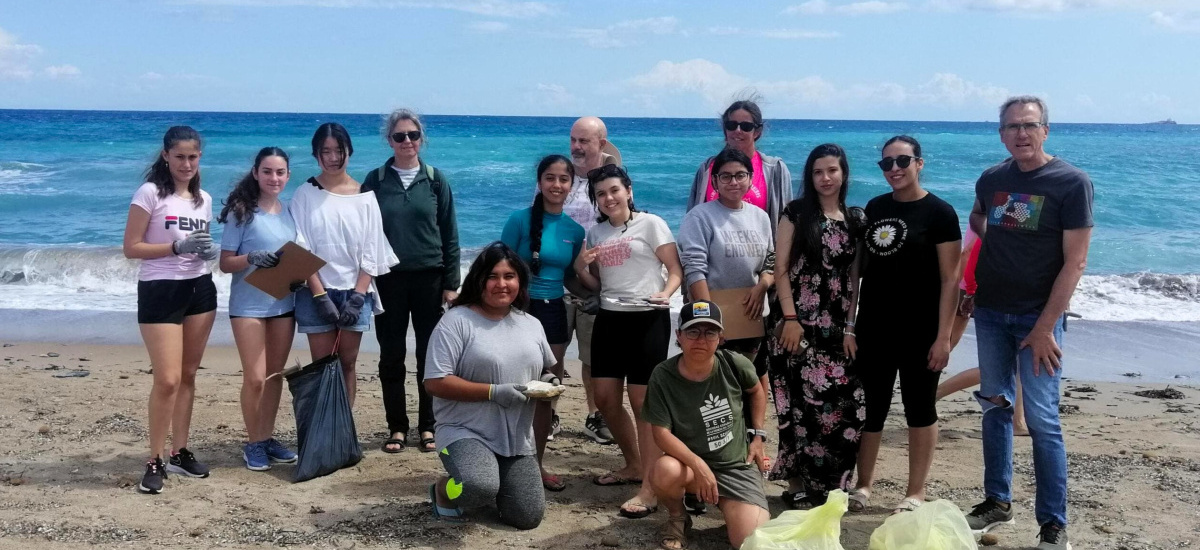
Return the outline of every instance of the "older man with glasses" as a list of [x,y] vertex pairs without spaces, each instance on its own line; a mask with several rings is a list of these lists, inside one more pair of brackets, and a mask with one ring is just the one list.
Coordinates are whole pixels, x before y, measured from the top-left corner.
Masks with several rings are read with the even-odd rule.
[[976,183],[976,200],[970,216],[971,228],[984,240],[976,268],[977,291],[975,317],[981,384],[975,395],[983,408],[983,443],[986,499],[966,517],[973,530],[980,534],[1002,524],[1013,523],[1012,493],[1012,430],[1015,377],[1021,377],[1026,422],[1032,440],[1036,489],[1035,517],[1040,526],[1038,550],[1070,550],[1066,529],[1067,459],[1059,415],[1060,383],[1064,366],[1062,349],[1063,315],[1085,268],[1093,221],[1093,186],[1085,172],[1045,152],[1044,145],[1050,129],[1046,104],[1035,96],[1012,97],[1001,106],[999,134],[1011,157],[984,172]]
[[[750,361],[741,355],[718,349],[723,327],[720,308],[712,302],[698,300],[684,305],[680,312],[677,336],[683,353],[659,364],[649,379],[642,415],[651,426],[656,443],[665,454],[655,462],[651,481],[659,501],[670,513],[659,543],[665,549],[686,548],[686,532],[691,522],[683,503],[685,491],[695,494],[705,502],[717,505],[725,517],[730,545],[739,549],[745,538],[770,519],[762,478],[769,467],[764,447],[766,433],[763,427],[767,399]],[[750,426],[744,421],[743,407],[749,407]]]

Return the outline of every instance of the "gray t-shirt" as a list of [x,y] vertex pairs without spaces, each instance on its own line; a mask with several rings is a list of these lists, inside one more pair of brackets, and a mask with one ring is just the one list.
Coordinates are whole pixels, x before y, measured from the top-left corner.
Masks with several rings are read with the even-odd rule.
[[[533,316],[515,309],[499,321],[487,318],[465,306],[457,306],[445,313],[431,335],[427,352],[425,380],[442,378],[452,375],[473,382],[489,384],[523,384],[540,378],[542,372],[556,363],[540,322]],[[465,402],[434,397],[432,402],[436,424],[435,435],[437,447],[441,450],[457,440],[470,438],[480,440],[495,454],[507,457],[531,455],[535,453],[533,429],[534,400],[517,407],[505,408],[491,401]]]
[[759,274],[773,245],[771,223],[766,213],[756,206],[746,203],[736,210],[727,207],[717,200],[698,205],[684,216],[678,239],[681,261],[685,276],[685,284],[689,286],[701,280],[706,280],[710,290],[745,288],[757,284]]
[[1087,174],[1057,157],[1036,170],[1022,172],[1011,158],[983,172],[976,185],[976,198],[986,215],[987,227],[976,268],[977,291],[975,301],[976,305],[1009,314],[1038,314],[1048,300],[1054,283],[1064,264],[1062,231],[1093,227],[1093,186]]

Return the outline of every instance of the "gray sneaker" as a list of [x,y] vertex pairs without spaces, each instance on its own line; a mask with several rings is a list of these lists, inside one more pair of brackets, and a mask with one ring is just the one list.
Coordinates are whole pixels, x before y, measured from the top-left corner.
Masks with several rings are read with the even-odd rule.
[[1051,523],[1044,524],[1039,533],[1038,538],[1039,542],[1036,548],[1039,550],[1071,550],[1072,547],[1069,542],[1066,529]]
[[1000,503],[988,497],[985,501],[975,506],[970,513],[966,515],[967,523],[977,537],[988,532],[999,525],[1015,523],[1014,516],[1011,503],[1006,510]]
[[613,437],[602,416],[599,411],[589,415],[585,420],[584,432],[598,444],[606,445],[614,442]]

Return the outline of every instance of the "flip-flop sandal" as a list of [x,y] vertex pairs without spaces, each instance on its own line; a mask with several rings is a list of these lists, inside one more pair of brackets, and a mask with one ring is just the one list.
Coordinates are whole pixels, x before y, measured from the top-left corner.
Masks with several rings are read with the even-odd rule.
[[424,437],[420,439],[420,450],[425,453],[432,452],[436,452],[436,440],[432,437]]
[[456,523],[462,523],[468,521],[460,508],[449,508],[443,507],[437,503],[436,484],[429,485],[429,496],[433,517],[438,520]]
[[892,515],[901,513],[914,511],[923,505],[924,502],[915,498],[909,497],[902,500],[893,510]]
[[869,495],[860,489],[855,489],[849,496],[848,510],[852,512],[861,512],[865,510],[869,499]]
[[686,514],[682,517],[669,517],[662,527],[660,533],[660,538],[659,547],[664,550],[686,550],[687,546],[687,530],[691,528],[692,524],[692,518]]
[[592,480],[594,484],[600,486],[614,486],[638,484],[642,483],[642,479],[624,478],[619,476],[612,472],[610,472],[596,477]]
[[[393,454],[399,453],[405,450],[406,444],[404,439],[396,438],[390,438],[385,441],[381,447],[381,450],[386,453]],[[396,446],[399,448],[390,448],[390,446]]]
[[543,474],[541,477],[543,486],[546,490],[554,492],[560,492],[566,489],[566,485],[557,475],[551,474]]
[[[619,511],[619,516],[631,519],[639,519],[644,518],[657,512],[658,508],[657,504],[651,506],[643,503],[626,501],[621,507]],[[641,509],[631,510],[625,506],[633,506]]]

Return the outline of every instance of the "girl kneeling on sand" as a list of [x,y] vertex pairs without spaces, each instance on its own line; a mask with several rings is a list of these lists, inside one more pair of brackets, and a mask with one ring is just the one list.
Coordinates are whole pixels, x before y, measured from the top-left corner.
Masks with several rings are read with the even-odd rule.
[[232,330],[243,368],[243,382],[240,399],[248,440],[243,449],[243,458],[248,469],[256,471],[269,470],[272,462],[287,463],[296,462],[296,454],[272,437],[282,390],[282,377],[274,376],[282,371],[292,345],[295,329],[294,311],[295,298],[293,293],[279,300],[247,283],[244,278],[255,269],[270,269],[279,263],[277,252],[284,244],[296,238],[295,224],[279,197],[287,184],[290,172],[288,154],[277,147],[265,147],[257,154],[252,171],[235,184],[218,217],[220,223],[225,224],[221,244],[220,270],[232,274],[228,309]]
[[[167,470],[180,475],[202,478],[209,476],[209,468],[186,449],[195,391],[195,378],[214,322],[217,298],[208,261],[215,260],[219,252],[209,233],[212,210],[211,196],[200,189],[199,164],[202,146],[201,136],[189,126],[175,126],[165,132],[161,153],[145,174],[146,182],[135,193],[129,210],[123,241],[125,257],[140,260],[138,279],[138,324],[153,367],[153,383],[149,404],[150,458],[138,487],[142,493],[157,494],[162,491]],[[164,465],[162,456],[168,432],[172,432],[172,445],[168,464]]]
[[557,362],[538,320],[522,310],[528,305],[529,273],[518,253],[499,241],[486,247],[472,264],[459,295],[435,327],[430,340],[424,383],[433,400],[436,447],[447,472],[429,488],[434,517],[452,521],[463,521],[464,510],[496,504],[502,522],[518,529],[534,529],[542,521],[546,501],[535,451],[533,423],[535,404],[524,395],[528,381],[537,380],[558,385],[559,380],[550,370]]

